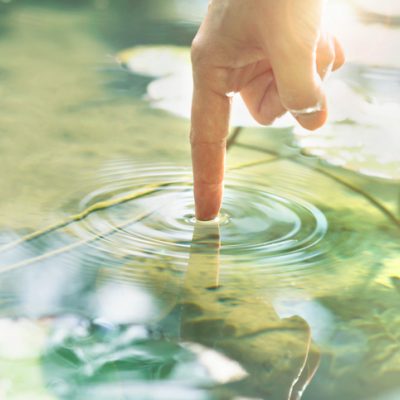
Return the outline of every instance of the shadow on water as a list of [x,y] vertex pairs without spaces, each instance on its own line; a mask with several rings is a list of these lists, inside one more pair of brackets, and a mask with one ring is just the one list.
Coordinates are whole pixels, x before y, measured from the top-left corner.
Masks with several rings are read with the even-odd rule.
[[135,45],[152,44],[172,44],[189,46],[197,30],[201,15],[198,15],[195,23],[179,23],[175,16],[176,10],[180,7],[185,6],[184,2],[176,2],[173,4],[160,0],[119,0],[114,5],[104,1],[104,7],[98,8],[97,20],[96,24],[104,39],[107,42],[115,49],[121,49]]
[[[16,0],[8,2],[0,2],[0,33],[6,29],[13,11],[29,7],[41,9],[45,12],[49,10],[63,12],[77,12],[92,13],[92,18],[86,29],[97,36],[101,36],[103,41],[109,44],[114,51],[140,44],[173,44],[186,46],[190,44],[197,30],[201,17],[201,13],[195,14],[193,23],[178,23],[176,16],[176,10],[181,6],[178,2],[172,5],[161,0],[119,0],[115,1],[103,0]],[[199,9],[204,13],[204,4],[200,1]]]
[[12,10],[19,7],[36,7],[46,9],[53,8],[59,10],[77,10],[84,9],[94,3],[93,0],[42,0],[38,1],[32,0],[11,0],[9,1],[3,1],[2,7],[6,10]]
[[9,27],[10,7],[7,3],[0,2],[0,37],[5,35]]
[[[194,15],[195,21],[191,23],[177,23],[176,10],[183,6],[188,8],[182,1],[171,4],[161,0],[118,0],[114,1],[106,0],[42,0],[38,1],[30,0],[19,0],[4,4],[0,3],[0,12],[11,10],[18,7],[35,7],[39,9],[74,12],[89,12],[93,13],[93,19],[88,27],[96,36],[100,34],[105,42],[110,44],[113,49],[117,50],[138,44],[164,44],[189,45],[197,30],[201,15]],[[200,1],[200,10],[204,11],[204,4]]]

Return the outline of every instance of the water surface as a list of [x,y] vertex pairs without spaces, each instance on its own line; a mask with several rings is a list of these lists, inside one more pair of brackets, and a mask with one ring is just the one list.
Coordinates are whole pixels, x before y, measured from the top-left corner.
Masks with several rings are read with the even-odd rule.
[[[327,145],[314,142],[303,150],[292,129],[243,128],[230,146],[225,200],[219,224],[198,225],[193,218],[193,204],[187,140],[188,120],[152,107],[145,95],[152,78],[130,73],[116,62],[116,53],[134,45],[189,45],[205,7],[205,2],[159,1],[14,1],[0,3],[0,150],[2,162],[0,217],[0,398],[9,399],[246,399],[344,399],[393,400],[400,397],[400,314],[400,236],[399,185],[394,175],[383,179],[359,173],[356,148],[343,150],[336,144],[334,157],[349,161],[332,167],[332,153],[311,151]],[[382,63],[372,66],[361,58],[351,61],[339,78],[382,104],[398,102],[398,73],[393,60],[382,57]],[[393,32],[399,26],[368,7],[368,18],[361,12],[360,23]],[[386,172],[398,170],[370,158],[370,171],[384,166]],[[343,122],[330,124],[330,131],[339,130]],[[351,122],[356,130],[366,121]],[[397,126],[389,125],[384,128],[393,132]]]

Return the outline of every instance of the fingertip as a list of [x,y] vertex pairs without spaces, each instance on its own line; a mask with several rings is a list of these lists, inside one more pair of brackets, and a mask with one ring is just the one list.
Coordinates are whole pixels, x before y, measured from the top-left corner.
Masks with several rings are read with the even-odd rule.
[[316,130],[321,127],[326,123],[327,118],[328,114],[326,109],[321,111],[315,112],[298,116],[296,116],[297,121],[299,122],[301,126],[308,130],[312,131]]
[[222,184],[195,183],[194,193],[195,199],[195,215],[197,220],[202,221],[209,221],[215,219],[219,214],[221,206],[223,193],[223,189]]

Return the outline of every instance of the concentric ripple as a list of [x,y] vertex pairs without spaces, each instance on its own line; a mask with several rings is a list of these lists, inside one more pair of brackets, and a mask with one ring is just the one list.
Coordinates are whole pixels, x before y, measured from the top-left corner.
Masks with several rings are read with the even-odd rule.
[[[90,214],[79,224],[75,225],[76,233],[93,246],[120,257],[127,257],[131,256],[154,261],[158,265],[169,263],[186,267],[191,249],[196,248],[191,241],[196,221],[193,214],[194,206],[190,170],[163,165],[155,166],[143,165],[134,167],[117,167],[110,171],[102,188],[83,199],[80,206],[83,211],[99,202],[110,202],[115,205]],[[298,264],[316,258],[322,252],[319,245],[327,231],[327,221],[322,212],[307,202],[284,193],[278,193],[247,175],[228,173],[225,186],[224,205],[218,222],[220,235],[220,262],[231,264],[274,265]],[[119,204],[118,199],[124,200]]]

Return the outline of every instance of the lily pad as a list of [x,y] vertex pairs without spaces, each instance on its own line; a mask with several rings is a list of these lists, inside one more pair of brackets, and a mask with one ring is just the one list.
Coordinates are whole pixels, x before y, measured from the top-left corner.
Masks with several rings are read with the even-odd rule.
[[[400,104],[393,102],[377,103],[361,93],[338,78],[331,79],[326,82],[330,112],[329,123],[316,133],[311,133],[299,127],[289,114],[281,118],[272,126],[277,128],[298,126],[294,130],[299,145],[304,148],[305,152],[320,157],[333,164],[368,175],[389,179],[400,179],[399,152],[395,150],[400,148],[400,136],[393,127],[400,126]],[[156,78],[147,86],[147,98],[152,107],[164,110],[184,118],[190,118],[191,101],[193,88],[189,48],[169,46],[149,46],[133,48],[118,54],[118,60],[135,74],[150,76]],[[240,96],[234,96],[231,125],[235,126],[252,127],[261,127],[251,116]]]
[[133,48],[127,49],[121,52],[117,55],[117,61],[133,72],[144,76],[155,77],[160,77],[178,74],[191,69],[190,62],[190,54],[188,48],[175,46],[139,46]]
[[308,153],[322,158],[331,163],[366,175],[393,180],[400,180],[400,137],[396,129],[400,124],[400,104],[393,102],[378,103],[363,96],[341,81],[335,80],[329,86],[331,116],[328,124],[316,132],[309,132],[299,127],[294,130],[299,145]]
[[[152,107],[164,110],[181,117],[190,119],[192,93],[193,93],[192,70],[190,59],[190,50],[188,47],[166,46],[142,46],[125,50],[117,55],[117,60],[132,72],[140,75],[157,78],[149,84],[147,91],[147,97]],[[233,100],[231,122],[231,126],[256,127],[261,127],[250,114],[243,101],[239,95],[235,95]],[[294,125],[294,120],[288,115],[277,120],[273,127],[289,127]]]

